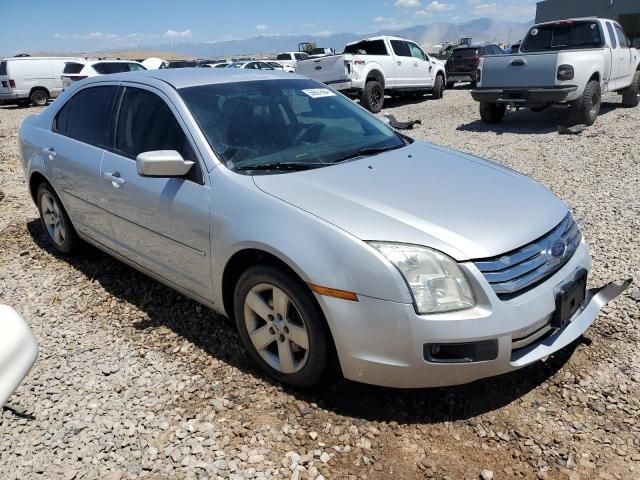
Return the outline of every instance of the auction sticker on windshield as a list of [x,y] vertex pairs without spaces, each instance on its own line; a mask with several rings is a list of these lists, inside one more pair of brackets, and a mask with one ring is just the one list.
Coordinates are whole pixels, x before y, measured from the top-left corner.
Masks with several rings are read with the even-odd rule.
[[312,98],[319,98],[326,97],[335,96],[335,93],[331,92],[330,90],[326,89],[318,88],[320,89],[306,89],[302,90],[303,92]]

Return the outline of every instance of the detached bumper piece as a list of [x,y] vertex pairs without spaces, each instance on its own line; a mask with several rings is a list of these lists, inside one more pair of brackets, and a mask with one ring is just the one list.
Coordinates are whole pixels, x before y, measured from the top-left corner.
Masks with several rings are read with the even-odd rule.
[[540,342],[513,352],[511,358],[511,366],[517,368],[522,367],[543,359],[567,346],[576,340],[592,325],[602,308],[609,302],[625,291],[632,283],[634,279],[630,278],[620,284],[612,283],[598,289],[592,289],[588,291],[582,308],[576,313],[573,319],[563,327]]
[[557,103],[564,102],[571,93],[577,91],[578,86],[564,86],[560,87],[540,88],[509,88],[493,89],[485,88],[476,89],[471,92],[473,99],[480,102],[499,103],[503,103],[519,105],[533,105]]

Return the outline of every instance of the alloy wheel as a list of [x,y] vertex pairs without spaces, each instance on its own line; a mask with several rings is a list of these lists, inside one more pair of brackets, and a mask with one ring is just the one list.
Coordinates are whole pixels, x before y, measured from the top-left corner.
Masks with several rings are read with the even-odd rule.
[[257,285],[250,290],[245,299],[244,306],[244,319],[249,337],[256,351],[273,369],[285,374],[290,374],[300,371],[307,363],[309,351],[309,337],[306,325],[299,310],[288,295],[282,289],[270,284],[263,283]]
[[61,213],[61,209],[56,199],[52,195],[45,191],[41,198],[41,204],[40,206],[44,223],[50,238],[59,246],[63,245],[67,237],[66,227]]

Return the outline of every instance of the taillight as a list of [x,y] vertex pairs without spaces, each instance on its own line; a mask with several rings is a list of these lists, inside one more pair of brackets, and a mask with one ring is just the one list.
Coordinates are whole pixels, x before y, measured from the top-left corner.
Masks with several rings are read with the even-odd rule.
[[478,68],[476,74],[476,83],[479,83],[481,81],[482,73],[481,69]]
[[569,65],[562,65],[558,67],[557,75],[557,79],[560,81],[564,81],[571,80],[574,78],[574,70],[573,66]]
[[68,77],[73,81],[77,81],[82,80],[88,78],[88,76],[75,76],[73,77]]
[[14,80],[10,79],[8,80],[9,86],[9,88],[16,88],[16,85]]

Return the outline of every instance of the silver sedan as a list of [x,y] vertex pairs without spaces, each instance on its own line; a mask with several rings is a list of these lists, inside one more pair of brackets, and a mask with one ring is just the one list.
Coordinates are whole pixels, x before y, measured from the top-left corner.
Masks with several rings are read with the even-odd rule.
[[26,118],[20,132],[20,146],[27,183],[54,248],[69,254],[83,240],[234,320],[248,354],[264,371],[281,382],[303,387],[319,382],[334,356],[346,379],[400,388],[457,384],[508,372],[540,360],[573,342],[593,323],[602,307],[626,288],[630,281],[587,291],[586,282],[591,263],[586,243],[565,204],[546,189],[523,175],[480,158],[405,137],[326,85],[289,73],[235,69],[152,70],[97,77],[75,84],[42,113]]

